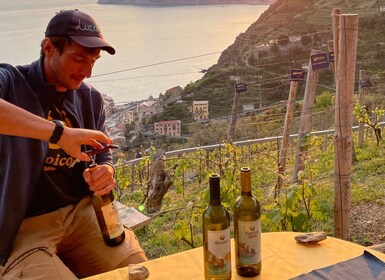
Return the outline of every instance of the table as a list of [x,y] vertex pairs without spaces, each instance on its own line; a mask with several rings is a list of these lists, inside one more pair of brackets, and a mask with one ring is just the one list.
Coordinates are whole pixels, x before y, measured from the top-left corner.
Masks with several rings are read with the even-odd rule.
[[[234,244],[232,240],[232,280],[236,279],[281,280],[288,279],[304,273],[362,255],[365,249],[385,262],[385,255],[379,252],[357,244],[331,237],[316,244],[305,244],[297,243],[294,238],[299,233],[289,232],[276,232],[274,233],[262,233],[262,271],[259,276],[252,278],[245,278],[237,275],[234,265]],[[187,280],[204,279],[203,260],[203,252],[202,247],[193,249],[142,263],[150,272],[149,280]],[[110,272],[93,276],[85,279],[90,280],[128,280],[128,268],[122,268]]]

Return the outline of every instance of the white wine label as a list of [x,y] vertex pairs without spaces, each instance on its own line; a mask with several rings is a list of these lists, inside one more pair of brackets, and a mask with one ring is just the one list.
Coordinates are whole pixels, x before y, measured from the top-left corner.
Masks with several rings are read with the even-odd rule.
[[105,221],[107,229],[108,232],[111,239],[116,237],[120,235],[123,231],[123,224],[121,223],[116,203],[113,200],[113,202],[102,207],[101,208]]
[[212,275],[218,275],[230,272],[231,270],[231,259],[230,236],[230,228],[220,231],[212,231],[208,230],[207,239],[208,237],[208,251],[209,273]]
[[239,243],[238,251],[239,259],[240,263],[245,264],[255,264],[261,261],[261,229],[260,220],[248,222],[242,221],[238,221]]

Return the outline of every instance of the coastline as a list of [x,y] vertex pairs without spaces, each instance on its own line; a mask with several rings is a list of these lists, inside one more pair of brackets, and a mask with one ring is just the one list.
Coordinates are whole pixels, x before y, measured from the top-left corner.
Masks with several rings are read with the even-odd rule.
[[250,5],[271,5],[278,0],[98,0],[97,3],[100,4],[107,4],[128,5],[151,6],[183,6],[204,5],[225,5],[229,4]]

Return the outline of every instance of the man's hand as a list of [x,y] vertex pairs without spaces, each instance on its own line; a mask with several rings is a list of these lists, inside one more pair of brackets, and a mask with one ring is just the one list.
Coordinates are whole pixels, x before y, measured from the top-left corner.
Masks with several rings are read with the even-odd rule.
[[113,142],[105,134],[100,131],[96,130],[83,129],[77,128],[64,127],[63,133],[57,145],[58,145],[69,155],[78,159],[82,161],[88,161],[90,160],[89,156],[82,152],[81,151],[81,145],[83,144],[91,146],[94,148],[104,148],[100,142],[110,144]]
[[96,167],[84,169],[83,176],[88,185],[89,185],[89,189],[97,195],[102,195],[106,194],[114,189],[116,185],[116,182],[114,178],[114,169],[111,165],[106,164],[96,165]]

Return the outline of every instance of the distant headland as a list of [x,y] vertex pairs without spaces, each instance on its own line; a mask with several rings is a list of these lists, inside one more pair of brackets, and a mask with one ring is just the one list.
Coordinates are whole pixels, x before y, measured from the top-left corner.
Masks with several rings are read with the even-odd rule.
[[169,5],[167,6],[188,5],[212,5],[233,4],[239,4],[260,5],[264,5],[264,4],[268,5],[272,4],[278,0],[98,0],[97,4],[116,4],[139,5],[145,5],[164,6]]

